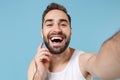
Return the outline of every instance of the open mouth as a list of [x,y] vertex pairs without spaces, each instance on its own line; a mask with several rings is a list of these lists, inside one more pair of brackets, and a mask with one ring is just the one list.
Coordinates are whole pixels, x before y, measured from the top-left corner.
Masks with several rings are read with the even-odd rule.
[[55,35],[57,34],[53,35],[53,34],[49,36],[48,35],[49,41],[51,46],[58,47],[63,46],[65,44],[65,40],[66,36],[64,35]]
[[63,41],[63,37],[52,37],[50,38],[51,42],[56,43],[61,43]]

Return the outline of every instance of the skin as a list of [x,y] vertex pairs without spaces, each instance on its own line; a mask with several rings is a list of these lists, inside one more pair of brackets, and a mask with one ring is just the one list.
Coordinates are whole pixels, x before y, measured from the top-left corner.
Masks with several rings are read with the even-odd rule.
[[[114,40],[107,41],[101,48],[97,56],[93,53],[89,53],[83,54],[79,56],[79,63],[80,69],[83,75],[86,79],[87,80],[91,80],[93,75],[94,76],[104,79],[109,80],[118,77],[120,77],[120,68],[119,70],[120,64],[119,65],[120,59],[119,60],[120,54],[119,46],[120,47],[116,42],[115,43],[116,38],[120,37],[120,33],[118,36],[114,38]],[[52,54],[47,48],[43,48],[44,43],[42,42],[38,48],[36,55],[32,61],[29,67],[28,72],[28,80],[44,80],[45,75],[47,70],[49,69],[50,72],[58,72],[63,71],[70,59],[73,54],[73,53],[75,49],[71,48],[68,46],[65,51],[60,54]],[[55,32],[54,31],[58,32],[62,31],[67,37],[64,40],[61,46],[57,48],[53,48],[56,50],[59,50],[64,44],[67,39],[71,36],[72,31],[70,27],[70,24],[68,18],[64,12],[59,10],[50,10],[46,15],[44,20],[43,29],[42,28],[41,33],[43,37],[43,38],[47,39],[47,35],[51,32]],[[51,43],[49,44],[53,47],[54,45]],[[61,21],[61,19],[63,19],[66,21]],[[117,40],[120,44],[120,42],[118,39]],[[113,64],[113,65],[110,64],[114,63]],[[117,54],[112,54],[115,53]],[[111,74],[114,73],[116,74]],[[117,48],[114,48],[115,47]],[[95,65],[97,66],[94,66]]]

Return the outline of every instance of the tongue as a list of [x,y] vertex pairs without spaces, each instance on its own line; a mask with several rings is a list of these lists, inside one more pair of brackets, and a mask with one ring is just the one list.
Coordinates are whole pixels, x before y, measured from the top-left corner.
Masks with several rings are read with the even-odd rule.
[[55,46],[60,46],[63,45],[59,42],[53,42],[52,45]]

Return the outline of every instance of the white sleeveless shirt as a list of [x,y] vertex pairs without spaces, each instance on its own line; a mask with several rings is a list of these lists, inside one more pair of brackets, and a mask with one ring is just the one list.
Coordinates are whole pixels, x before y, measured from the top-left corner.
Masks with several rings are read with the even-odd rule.
[[86,80],[82,74],[80,70],[79,63],[79,55],[84,53],[84,52],[77,50],[75,50],[70,60],[64,70],[60,72],[54,72],[56,73],[52,72],[49,72],[48,70],[46,77],[46,79],[44,80]]

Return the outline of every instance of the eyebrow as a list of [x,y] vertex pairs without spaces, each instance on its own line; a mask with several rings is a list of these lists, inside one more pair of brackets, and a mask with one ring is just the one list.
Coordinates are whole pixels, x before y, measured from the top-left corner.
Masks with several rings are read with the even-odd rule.
[[[59,19],[60,22],[67,22],[67,23],[69,22],[65,19]],[[46,22],[44,23],[48,22],[52,22],[54,20],[52,19],[48,19],[44,21]]]
[[46,22],[44,23],[48,22],[52,22],[54,20],[52,19],[48,19],[44,21]]
[[69,22],[65,19],[61,19],[58,21],[63,22],[67,22],[67,23]]

